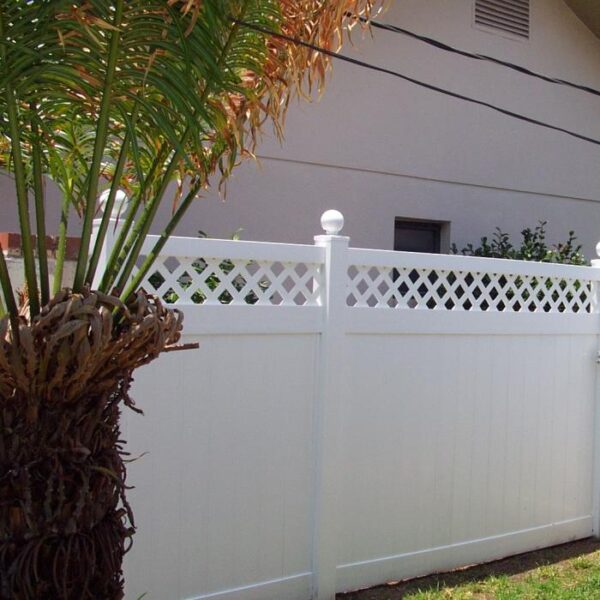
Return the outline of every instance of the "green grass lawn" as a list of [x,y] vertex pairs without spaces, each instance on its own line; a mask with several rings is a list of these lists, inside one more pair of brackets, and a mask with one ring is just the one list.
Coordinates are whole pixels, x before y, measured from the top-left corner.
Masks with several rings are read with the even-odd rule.
[[585,540],[522,555],[496,562],[394,584],[380,586],[367,590],[338,595],[338,600],[483,600],[600,600],[600,542],[593,540]]

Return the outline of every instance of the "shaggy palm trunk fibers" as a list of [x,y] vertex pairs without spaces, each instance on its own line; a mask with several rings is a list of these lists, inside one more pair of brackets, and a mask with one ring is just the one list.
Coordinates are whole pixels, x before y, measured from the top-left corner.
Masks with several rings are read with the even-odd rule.
[[0,596],[1,600],[60,599],[118,599],[123,597],[122,560],[134,532],[133,515],[125,497],[125,471],[123,445],[119,435],[120,406],[134,407],[128,393],[134,369],[155,359],[161,351],[174,349],[181,333],[181,314],[164,309],[160,302],[141,293],[126,307],[113,297],[94,292],[75,294],[64,290],[30,324],[25,305],[18,333],[13,332],[7,319],[0,321],[0,574]]

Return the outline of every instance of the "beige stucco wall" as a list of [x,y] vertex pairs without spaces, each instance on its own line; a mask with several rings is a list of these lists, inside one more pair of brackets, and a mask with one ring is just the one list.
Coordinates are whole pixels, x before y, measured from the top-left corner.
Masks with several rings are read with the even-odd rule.
[[[600,233],[600,147],[508,118],[487,109],[435,94],[406,82],[337,62],[327,93],[319,104],[291,106],[284,146],[267,135],[259,151],[262,167],[249,162],[240,168],[230,182],[225,203],[212,191],[197,202],[178,233],[193,235],[200,229],[220,238],[243,226],[245,238],[311,243],[313,234],[319,233],[319,216],[324,209],[334,207],[344,212],[353,245],[392,248],[394,217],[421,218],[451,222],[451,240],[461,245],[491,231],[497,225],[514,233],[540,219],[548,220],[550,238],[564,238],[568,229],[575,229],[590,256]],[[554,76],[570,79],[600,88],[600,42],[561,0],[532,0],[532,31],[530,41],[515,40],[475,28],[472,24],[473,0],[394,0],[384,20],[472,51],[490,54]],[[600,98],[546,83],[494,66],[447,54],[402,36],[375,30],[373,39],[359,40],[345,52],[423,80],[600,139]],[[15,228],[15,219],[7,214],[5,179],[0,177],[0,229]]]

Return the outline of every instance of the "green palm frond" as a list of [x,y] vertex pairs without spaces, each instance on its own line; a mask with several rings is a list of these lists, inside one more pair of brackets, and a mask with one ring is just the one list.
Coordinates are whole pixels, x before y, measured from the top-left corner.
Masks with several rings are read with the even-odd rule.
[[[279,133],[290,97],[323,82],[329,58],[240,25],[239,20],[332,48],[339,44],[348,10],[368,15],[374,2],[365,0],[103,0],[4,0],[0,1],[0,166],[14,173],[18,193],[31,317],[39,311],[38,283],[30,237],[32,216],[28,212],[27,195],[34,197],[38,230],[43,221],[43,186],[39,186],[40,172],[56,181],[64,196],[60,240],[66,242],[68,206],[74,206],[82,219],[82,244],[74,282],[65,282],[77,291],[94,281],[109,214],[107,210],[95,247],[89,250],[92,220],[97,211],[96,198],[105,189],[125,188],[131,199],[131,208],[101,280],[100,289],[110,292],[115,286],[124,297],[139,283],[147,265],[130,281],[142,244],[162,201],[170,201],[175,211],[162,239],[170,234],[198,192],[214,174],[225,179],[242,158],[252,154],[265,119],[270,117]],[[40,260],[42,303],[47,302],[47,275]],[[183,198],[166,196],[174,179],[178,190],[192,190]],[[63,284],[60,265],[53,284],[55,293]],[[37,253],[44,253],[43,239]]]

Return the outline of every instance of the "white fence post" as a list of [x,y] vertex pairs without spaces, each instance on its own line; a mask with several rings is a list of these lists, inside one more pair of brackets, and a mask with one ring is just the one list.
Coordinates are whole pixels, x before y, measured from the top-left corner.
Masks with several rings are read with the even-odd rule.
[[321,297],[324,313],[323,332],[321,338],[319,365],[320,369],[315,416],[316,454],[315,519],[313,546],[313,600],[335,600],[338,532],[337,523],[339,480],[340,407],[343,400],[343,383],[344,347],[349,237],[339,235],[344,223],[343,215],[334,209],[322,214],[321,223],[326,235],[315,236],[315,245],[325,248],[325,261],[321,281]]
[[[109,219],[109,223],[92,286],[96,290],[99,284],[115,240],[123,223],[126,214],[126,205],[128,198],[124,191],[120,190],[117,192],[111,215]],[[100,218],[94,219],[90,246],[90,250],[94,248],[96,237],[102,220],[101,216]],[[107,190],[101,194],[99,201],[100,207],[104,212],[110,190]]]
[[[600,343],[596,345],[597,351],[596,361],[598,365],[596,372],[595,416],[594,419],[594,455],[592,484],[593,502],[592,507],[593,513],[592,515],[593,519],[592,523],[594,537],[600,538]],[[600,282],[594,281],[592,285],[593,302],[592,309],[598,314],[600,307]],[[600,268],[600,259],[591,260],[592,267],[596,268]],[[596,247],[597,254],[600,258],[600,241]]]

